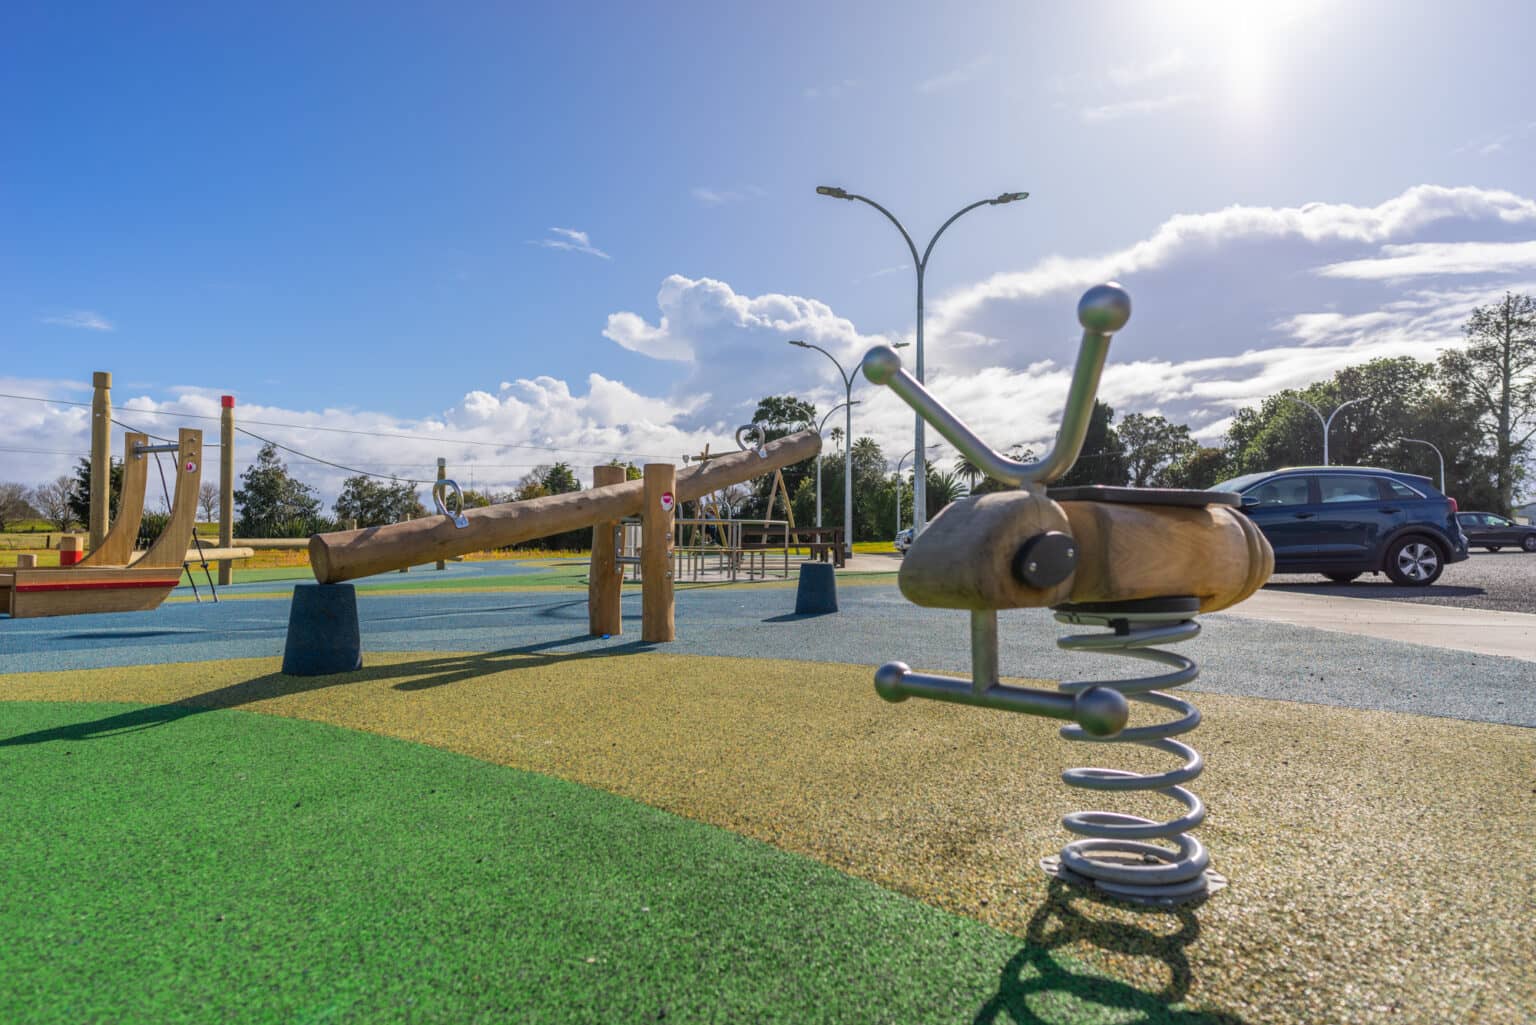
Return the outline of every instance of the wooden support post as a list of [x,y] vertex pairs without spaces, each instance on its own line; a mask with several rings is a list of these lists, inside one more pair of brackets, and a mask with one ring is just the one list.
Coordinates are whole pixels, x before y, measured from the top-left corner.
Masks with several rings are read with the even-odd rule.
[[[221,399],[219,544],[220,548],[233,548],[234,436],[234,396],[224,395]],[[232,583],[233,560],[225,559],[219,562],[218,580],[222,587]]]
[[31,553],[19,553],[17,557],[15,568],[19,570],[36,568],[36,555]]
[[93,377],[93,390],[91,433],[90,503],[88,530],[88,546],[92,550],[100,546],[109,529],[110,489],[111,372],[94,372]]
[[641,558],[642,596],[642,640],[650,643],[669,642],[675,639],[672,568],[671,563],[676,495],[676,467],[668,463],[651,463],[643,467],[643,489]]
[[[446,461],[444,457],[437,457],[437,465],[436,480],[441,481],[447,479],[446,470]],[[445,560],[440,559],[435,562],[435,568],[439,571],[445,570],[446,564]],[[445,495],[444,499],[445,505],[448,500]]]
[[[622,632],[622,617],[621,604],[622,578],[616,558],[621,553],[615,537],[622,527],[618,521],[600,521],[593,524],[591,560],[589,568],[589,633],[594,636],[619,636]],[[623,466],[598,465],[593,469],[593,487],[624,483],[627,476]]]

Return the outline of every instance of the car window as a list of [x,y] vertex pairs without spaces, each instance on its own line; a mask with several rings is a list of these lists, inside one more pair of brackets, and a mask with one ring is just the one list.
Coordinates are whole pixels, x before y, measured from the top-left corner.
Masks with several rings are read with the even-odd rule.
[[1308,478],[1298,476],[1272,479],[1257,487],[1245,492],[1245,497],[1255,497],[1259,507],[1302,505],[1311,503]]
[[1413,489],[1399,481],[1388,478],[1384,478],[1383,482],[1394,497],[1405,499],[1416,499],[1424,497]]
[[1380,494],[1376,486],[1375,478],[1343,475],[1328,475],[1318,477],[1321,503],[1380,501]]
[[1485,518],[1489,526],[1501,527],[1512,526],[1512,521],[1496,515],[1488,515]]

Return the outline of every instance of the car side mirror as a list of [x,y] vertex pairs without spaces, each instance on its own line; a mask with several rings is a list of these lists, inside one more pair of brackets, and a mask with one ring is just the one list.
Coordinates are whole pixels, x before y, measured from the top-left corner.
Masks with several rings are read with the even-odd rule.
[[1241,507],[1245,509],[1249,509],[1259,505],[1259,498],[1255,495],[1245,494],[1241,496]]

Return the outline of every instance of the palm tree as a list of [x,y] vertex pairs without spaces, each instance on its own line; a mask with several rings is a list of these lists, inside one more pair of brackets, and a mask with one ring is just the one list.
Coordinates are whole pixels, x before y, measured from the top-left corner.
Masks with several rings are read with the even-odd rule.
[[953,463],[954,473],[965,481],[968,491],[973,490],[977,482],[983,475],[982,470],[972,462],[968,456],[961,454],[956,457]]
[[843,428],[835,426],[829,431],[829,436],[834,445],[835,451],[841,452],[841,443],[844,433]]
[[961,481],[955,473],[937,471],[930,468],[927,478],[927,504],[929,517],[936,516],[940,510],[963,496]]

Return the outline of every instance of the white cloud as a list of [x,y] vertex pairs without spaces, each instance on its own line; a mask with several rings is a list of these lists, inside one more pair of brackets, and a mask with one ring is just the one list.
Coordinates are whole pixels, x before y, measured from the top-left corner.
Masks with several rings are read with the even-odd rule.
[[115,325],[99,314],[89,311],[74,311],[58,315],[40,318],[42,323],[73,328],[107,332],[115,330]]
[[1084,108],[1080,112],[1081,119],[1086,123],[1097,123],[1129,117],[1162,112],[1186,105],[1198,98],[1193,93],[1176,93],[1159,96],[1120,101]]
[[587,232],[567,228],[553,227],[548,230],[559,237],[534,240],[528,240],[529,244],[555,249],[581,253],[598,257],[605,260],[611,259],[609,254],[593,246]]
[[654,327],[638,314],[626,311],[610,315],[603,335],[628,349],[658,359],[716,362],[726,350],[745,342],[752,350],[761,350],[764,359],[781,360],[782,352],[764,348],[798,338],[827,348],[840,358],[854,359],[883,338],[862,335],[848,319],[837,316],[823,301],[772,292],[754,297],[736,294],[729,284],[709,278],[693,279],[674,274],[664,281],[656,299],[661,315]]
[[691,189],[692,196],[700,203],[707,206],[717,206],[744,201],[749,198],[759,198],[767,194],[764,190],[756,186],[747,186],[725,189],[697,186]]
[[1536,268],[1536,241],[1520,242],[1473,242],[1419,243],[1382,246],[1379,256],[1335,263],[1319,268],[1317,273],[1327,277],[1363,280],[1398,280],[1414,277],[1450,274],[1458,275],[1512,273]]
[[1536,201],[1504,190],[1418,185],[1374,207],[1345,204],[1311,203],[1295,207],[1233,206],[1210,213],[1175,215],[1162,223],[1150,237],[1098,257],[1048,256],[1027,270],[1000,273],[949,294],[933,305],[932,324],[942,331],[966,330],[984,306],[1068,292],[1100,282],[1165,267],[1176,260],[1245,240],[1262,242],[1290,239],[1311,243],[1376,243],[1414,233],[1430,225],[1455,219],[1492,221],[1504,225],[1536,223]]
[[924,94],[932,94],[956,88],[975,80],[992,64],[992,56],[982,54],[963,65],[919,82],[915,88],[917,92]]

